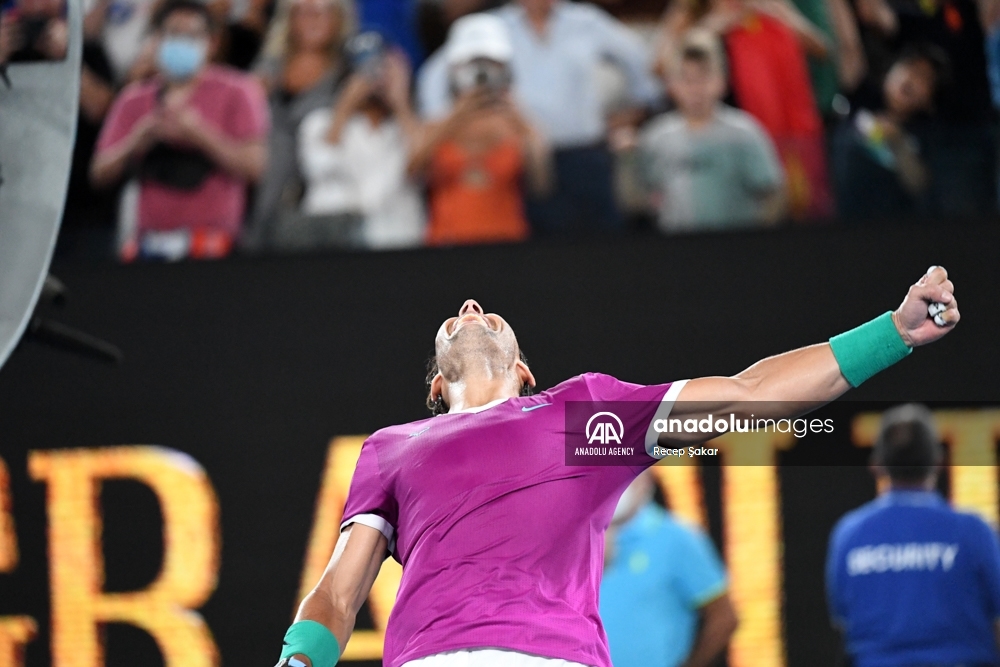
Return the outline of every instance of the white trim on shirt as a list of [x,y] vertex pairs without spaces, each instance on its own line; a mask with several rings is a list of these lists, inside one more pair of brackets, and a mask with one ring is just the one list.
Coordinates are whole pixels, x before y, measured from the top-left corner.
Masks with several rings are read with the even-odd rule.
[[508,398],[500,398],[480,406],[476,406],[460,410],[452,410],[445,414],[477,413],[486,410],[502,403],[508,400]]
[[648,455],[652,456],[652,448],[657,444],[659,435],[654,429],[654,422],[661,419],[666,419],[669,415],[680,393],[689,380],[680,380],[672,383],[663,397],[648,426],[645,438],[645,448]]
[[395,549],[395,532],[394,528],[387,520],[380,516],[373,514],[359,514],[343,521],[340,528],[342,532],[348,526],[355,523],[367,526],[377,530],[385,536],[388,542],[388,549],[391,554]]

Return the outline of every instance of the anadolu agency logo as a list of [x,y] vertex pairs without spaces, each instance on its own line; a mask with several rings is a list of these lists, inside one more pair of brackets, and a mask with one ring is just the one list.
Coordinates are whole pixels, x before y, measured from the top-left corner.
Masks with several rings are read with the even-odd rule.
[[[644,407],[637,401],[633,406],[622,402],[611,404],[589,401],[585,402],[568,402],[565,418],[566,465],[593,466],[641,465],[648,464],[650,456],[646,452],[641,438],[646,432],[648,424],[642,423],[641,430],[636,427],[637,419],[633,412]],[[625,431],[628,422],[629,433]]]
[[595,444],[607,445],[613,443],[621,445],[624,437],[624,428],[622,420],[614,413],[606,411],[596,413],[590,417],[585,426],[585,433],[588,445]]

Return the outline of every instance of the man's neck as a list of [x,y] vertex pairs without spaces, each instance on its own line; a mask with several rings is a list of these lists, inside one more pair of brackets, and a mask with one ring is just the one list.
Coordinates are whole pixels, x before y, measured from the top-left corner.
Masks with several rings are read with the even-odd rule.
[[706,113],[696,114],[683,114],[686,126],[691,130],[697,131],[703,129],[711,124],[715,116],[715,110],[714,108]]
[[518,392],[513,389],[511,379],[505,375],[489,378],[471,378],[450,384],[448,389],[449,407],[449,412],[458,412],[481,407],[495,401],[518,396]]
[[935,490],[935,482],[930,480],[907,482],[899,481],[890,481],[887,486],[887,492],[930,492]]
[[530,10],[526,8],[526,15],[530,24],[539,37],[543,38],[547,35],[548,24],[554,10],[554,6],[544,10]]

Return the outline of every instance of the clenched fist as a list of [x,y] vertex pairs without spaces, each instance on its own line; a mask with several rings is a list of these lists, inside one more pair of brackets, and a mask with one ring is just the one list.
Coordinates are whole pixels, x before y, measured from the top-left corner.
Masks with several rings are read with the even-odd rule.
[[[940,266],[932,266],[918,282],[912,285],[900,306],[893,312],[892,317],[899,334],[909,347],[915,347],[932,342],[946,335],[961,320],[954,292],[954,284],[948,278],[947,270]],[[941,303],[945,309],[938,314],[944,322],[944,326],[939,326],[929,314],[928,306],[933,303]]]

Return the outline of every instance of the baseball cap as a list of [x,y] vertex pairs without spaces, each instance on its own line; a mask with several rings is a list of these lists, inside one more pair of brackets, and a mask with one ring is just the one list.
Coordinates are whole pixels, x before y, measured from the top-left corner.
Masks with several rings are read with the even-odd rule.
[[445,47],[445,57],[448,65],[456,65],[478,58],[485,58],[507,64],[511,58],[513,51],[506,25],[502,19],[492,14],[476,13],[459,18],[451,27]]

